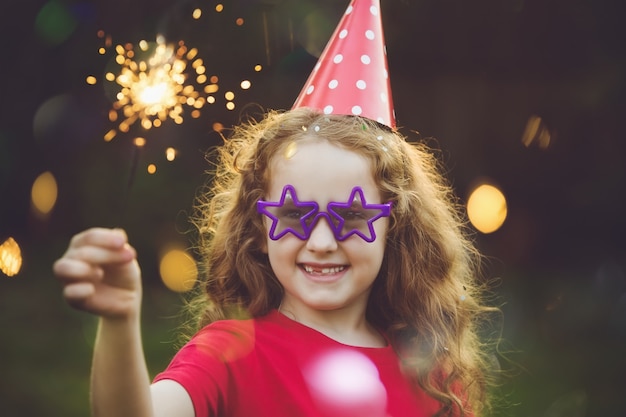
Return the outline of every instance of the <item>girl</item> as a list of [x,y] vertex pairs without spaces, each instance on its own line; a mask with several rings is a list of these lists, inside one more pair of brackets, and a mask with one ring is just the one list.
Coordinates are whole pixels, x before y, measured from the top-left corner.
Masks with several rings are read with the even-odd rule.
[[222,148],[212,187],[198,203],[199,248],[206,278],[195,305],[200,307],[199,330],[150,384],[141,344],[140,327],[141,279],[134,252],[122,230],[90,229],[74,237],[65,255],[54,264],[54,272],[64,285],[64,297],[73,306],[100,316],[92,368],[92,408],[96,416],[246,416],[365,416],[372,417],[459,416],[478,415],[485,409],[488,380],[486,351],[481,350],[476,330],[482,314],[491,310],[482,306],[476,279],[478,255],[466,235],[450,189],[437,171],[436,160],[424,145],[410,144],[401,135],[366,118],[325,114],[303,107],[286,112],[270,112],[262,121],[240,125]]

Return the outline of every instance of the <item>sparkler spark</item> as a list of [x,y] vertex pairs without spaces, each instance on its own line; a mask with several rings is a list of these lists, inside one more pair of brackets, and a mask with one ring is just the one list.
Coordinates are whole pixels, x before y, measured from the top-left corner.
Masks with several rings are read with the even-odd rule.
[[[119,74],[107,73],[105,77],[108,81],[116,83],[120,88],[109,114],[109,121],[114,122],[121,120],[116,129],[112,129],[104,137],[106,141],[112,140],[118,132],[126,133],[134,123],[138,122],[146,130],[159,126],[169,118],[178,124],[183,124],[184,106],[191,108],[191,117],[198,118],[207,100],[201,88],[207,82],[206,69],[201,58],[197,58],[197,48],[188,49],[183,40],[176,45],[168,44],[160,36],[155,43],[139,42],[138,51],[133,44],[117,45],[115,61],[120,67]],[[191,80],[195,75],[195,80]]]

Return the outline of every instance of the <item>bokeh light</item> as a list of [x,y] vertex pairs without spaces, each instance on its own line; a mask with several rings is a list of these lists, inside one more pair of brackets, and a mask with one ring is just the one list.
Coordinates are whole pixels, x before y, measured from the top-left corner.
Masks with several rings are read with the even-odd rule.
[[134,145],[139,148],[144,147],[146,143],[146,139],[142,137],[136,137],[133,141]]
[[348,350],[336,350],[327,352],[318,358],[305,369],[305,377],[311,391],[312,396],[318,407],[322,410],[324,415],[340,415],[344,417],[386,417],[387,393],[380,379],[377,368],[368,357],[356,351]]
[[490,184],[482,183],[471,192],[467,203],[467,209],[468,217],[472,225],[479,231],[486,234],[494,232],[500,228],[504,222],[507,216],[507,204],[506,199],[501,191],[496,187]]
[[38,141],[42,143],[53,139],[60,132],[65,132],[68,122],[68,116],[75,114],[73,99],[71,95],[67,94],[62,94],[49,98],[39,106],[35,113],[33,120],[33,132]]
[[17,242],[11,236],[0,245],[0,270],[6,275],[10,277],[14,276],[20,271],[22,264],[21,250]]
[[165,152],[166,158],[170,162],[175,160],[177,153],[176,149],[172,148],[173,147],[168,147]]
[[41,218],[47,217],[55,206],[58,194],[58,189],[56,180],[51,172],[47,171],[39,175],[34,182],[31,191],[31,198],[32,208],[35,215]]
[[335,19],[327,12],[321,9],[312,11],[303,19],[296,33],[296,38],[299,44],[303,46],[308,53],[315,57],[319,57],[324,49],[335,28]]
[[191,290],[194,286],[197,280],[198,272],[196,264],[192,257],[185,251],[180,249],[171,249],[164,254],[161,259],[159,269],[162,280],[167,288],[175,292],[185,292]]
[[66,5],[58,1],[49,1],[39,11],[35,20],[35,31],[44,42],[50,45],[58,45],[67,40],[77,27],[77,21],[68,10]]
[[550,131],[541,117],[536,115],[531,115],[526,124],[525,129],[522,135],[522,142],[524,146],[529,147],[534,144],[538,146],[541,149],[546,150],[551,144],[553,135]]

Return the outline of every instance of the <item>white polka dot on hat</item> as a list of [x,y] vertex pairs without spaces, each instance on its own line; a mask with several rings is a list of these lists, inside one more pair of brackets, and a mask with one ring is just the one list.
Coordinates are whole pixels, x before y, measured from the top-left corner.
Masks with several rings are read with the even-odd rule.
[[327,114],[357,115],[368,118],[395,129],[396,123],[392,99],[380,9],[380,0],[352,0],[294,104],[293,108],[310,107],[320,110]]

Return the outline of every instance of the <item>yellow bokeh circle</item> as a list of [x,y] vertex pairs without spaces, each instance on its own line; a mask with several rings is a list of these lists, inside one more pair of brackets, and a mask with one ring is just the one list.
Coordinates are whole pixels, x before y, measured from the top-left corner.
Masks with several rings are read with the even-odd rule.
[[31,191],[31,198],[32,206],[36,214],[40,216],[47,216],[53,209],[57,201],[58,191],[57,183],[52,173],[48,171],[38,176],[34,182]]
[[467,209],[468,217],[472,225],[479,231],[486,234],[494,232],[500,228],[504,222],[507,216],[507,204],[505,196],[497,187],[487,184],[482,184],[474,189],[469,196],[467,204]]
[[159,269],[162,281],[168,289],[177,292],[185,292],[191,290],[197,281],[198,273],[197,267],[194,259],[183,250],[177,249],[172,249],[165,253],[161,259]]

